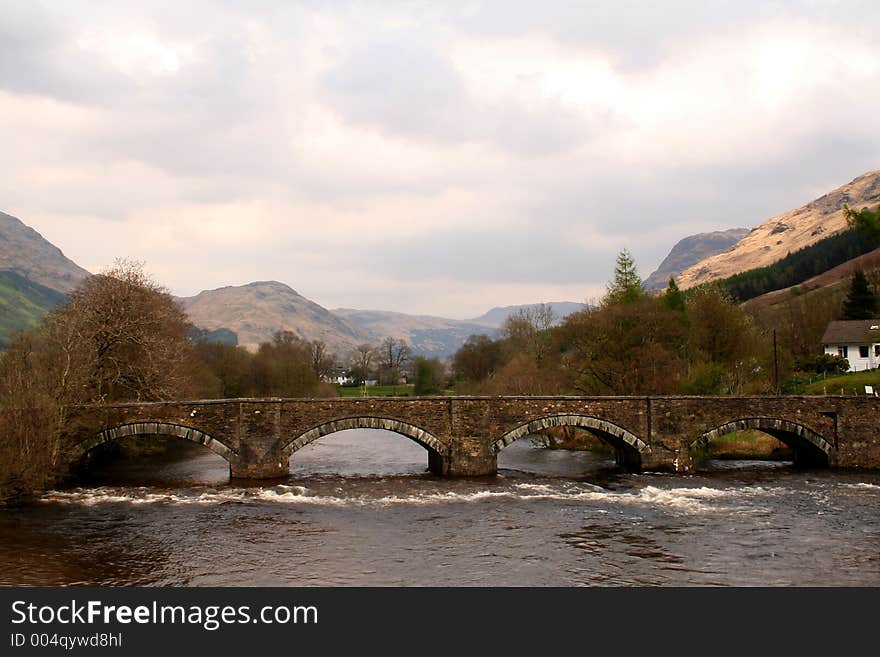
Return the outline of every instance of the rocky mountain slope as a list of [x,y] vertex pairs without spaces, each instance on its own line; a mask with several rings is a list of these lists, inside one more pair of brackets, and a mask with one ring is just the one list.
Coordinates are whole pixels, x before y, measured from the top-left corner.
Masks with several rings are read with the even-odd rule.
[[759,267],[767,266],[793,252],[803,248],[844,229],[846,224],[843,214],[844,204],[856,208],[877,206],[880,202],[880,169],[865,174],[821,197],[801,207],[768,219],[754,229],[731,248],[726,251],[703,260],[685,270],[677,279],[679,287],[684,289]]
[[748,228],[736,228],[723,231],[719,231],[695,234],[681,240],[676,244],[654,272],[647,277],[644,282],[646,288],[650,290],[662,290],[667,286],[670,277],[674,277],[678,280],[679,275],[688,268],[710,257],[723,252],[730,248],[750,233]]
[[180,303],[194,324],[200,328],[212,330],[222,328],[230,329],[236,334],[240,345],[253,349],[262,342],[271,340],[273,334],[279,330],[289,330],[305,340],[323,340],[331,350],[343,356],[361,343],[371,341],[371,336],[314,302],[304,297],[285,284],[275,281],[262,281],[240,286],[231,286],[204,291],[193,297],[179,298]]
[[37,232],[26,225],[16,217],[0,212],[0,271],[10,271],[41,286],[66,294],[90,273],[77,265],[63,254],[61,250],[46,240]]

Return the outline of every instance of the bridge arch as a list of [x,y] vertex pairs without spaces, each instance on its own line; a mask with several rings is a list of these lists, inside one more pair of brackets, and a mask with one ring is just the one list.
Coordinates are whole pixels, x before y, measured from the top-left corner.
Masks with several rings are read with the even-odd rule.
[[492,444],[496,454],[520,438],[553,427],[577,427],[590,430],[601,439],[615,448],[618,465],[636,469],[641,468],[641,456],[650,452],[650,446],[628,430],[612,422],[592,416],[573,414],[556,414],[535,419],[520,425],[505,433]]
[[227,445],[196,428],[174,423],[162,422],[138,422],[124,424],[103,430],[89,439],[77,444],[74,448],[76,458],[81,457],[99,445],[129,436],[155,435],[177,437],[203,445],[230,463],[237,459],[238,453]]
[[285,457],[289,457],[295,452],[321,437],[340,431],[351,429],[376,429],[388,431],[402,435],[421,445],[431,453],[446,455],[450,448],[431,433],[415,425],[397,419],[372,416],[357,416],[332,420],[316,426],[304,432],[283,446],[282,452]]
[[704,447],[722,436],[736,431],[753,430],[761,431],[776,438],[791,448],[794,453],[795,463],[801,465],[814,465],[827,466],[829,462],[829,455],[834,446],[819,433],[802,424],[781,418],[769,417],[747,417],[726,422],[704,433],[690,444],[690,449]]

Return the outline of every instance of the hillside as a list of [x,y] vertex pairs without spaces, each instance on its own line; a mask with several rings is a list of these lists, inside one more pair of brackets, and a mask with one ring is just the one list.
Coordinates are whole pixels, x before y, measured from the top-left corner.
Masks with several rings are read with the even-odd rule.
[[35,283],[12,271],[0,271],[0,349],[6,345],[10,336],[17,331],[35,327],[39,325],[45,315],[64,301],[65,295],[60,292]]
[[794,252],[767,266],[749,270],[712,283],[719,285],[726,290],[732,299],[742,302],[773,291],[800,285],[810,279],[868,253],[877,248],[878,242],[858,231],[852,230],[844,230],[820,241]]
[[680,288],[684,289],[715,280],[729,277],[748,270],[770,265],[790,253],[800,250],[844,229],[847,225],[843,213],[844,204],[857,208],[880,205],[880,170],[867,173],[821,197],[801,207],[768,219],[754,229],[731,248],[726,251],[703,260],[685,270],[677,280]]
[[488,325],[465,321],[429,316],[411,315],[395,312],[341,308],[331,311],[335,314],[369,334],[372,342],[378,342],[388,336],[406,340],[412,347],[415,354],[430,357],[444,358],[452,355],[472,334],[494,334],[494,328]]
[[193,297],[180,298],[179,301],[193,323],[200,328],[211,330],[225,328],[236,333],[240,345],[253,349],[262,342],[271,340],[273,334],[279,330],[288,330],[307,340],[323,340],[331,349],[342,357],[359,344],[371,341],[371,336],[319,305],[302,296],[285,284],[274,281],[262,281],[240,286],[231,286],[204,291]]
[[750,233],[748,228],[735,228],[730,230],[695,234],[687,237],[676,243],[669,253],[654,272],[649,275],[644,281],[645,287],[649,290],[662,290],[667,286],[670,277],[678,278],[681,273],[690,267],[714,255],[721,253],[730,248]]
[[796,296],[810,297],[815,293],[828,293],[837,292],[842,297],[847,289],[853,272],[858,269],[862,269],[872,278],[876,279],[880,278],[880,249],[876,249],[806,280],[799,284],[767,293],[746,302],[746,306],[752,308],[758,308],[776,305]]
[[[523,309],[536,308],[543,304],[527,304],[492,308],[492,309],[486,313],[476,318],[469,320],[471,323],[493,327],[500,328],[509,316]],[[564,318],[573,313],[578,312],[584,309],[585,305],[581,303],[571,302],[548,302],[544,304],[551,307],[556,317],[557,322],[561,322]]]
[[46,240],[38,233],[13,216],[0,212],[0,271],[10,271],[43,287],[66,294],[90,273],[77,265],[63,254],[61,250]]

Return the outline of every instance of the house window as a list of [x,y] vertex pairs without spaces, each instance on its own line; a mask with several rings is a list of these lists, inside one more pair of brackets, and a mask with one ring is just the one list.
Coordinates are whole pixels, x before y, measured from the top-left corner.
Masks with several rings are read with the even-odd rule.
[[880,344],[875,344],[874,347],[874,357],[876,358],[880,358]]
[[859,348],[859,354],[860,358],[865,359],[869,357],[869,346],[867,345],[860,345]]
[[844,345],[845,346],[839,346],[838,349],[838,356],[845,358],[848,358],[848,347]]

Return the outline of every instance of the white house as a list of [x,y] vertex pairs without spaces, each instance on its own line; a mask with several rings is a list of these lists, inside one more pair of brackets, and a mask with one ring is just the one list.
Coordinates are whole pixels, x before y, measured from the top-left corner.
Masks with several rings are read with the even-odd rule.
[[827,354],[838,355],[848,359],[850,366],[850,371],[858,371],[877,368],[880,364],[880,318],[869,320],[843,320],[830,322],[822,338],[823,351]]

